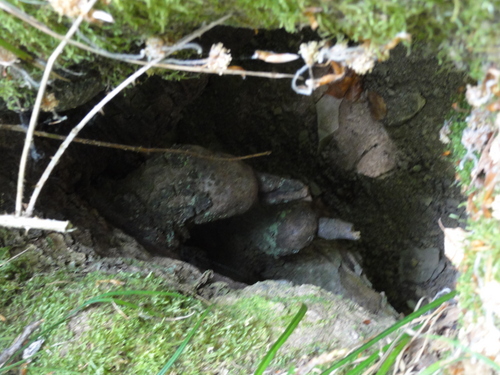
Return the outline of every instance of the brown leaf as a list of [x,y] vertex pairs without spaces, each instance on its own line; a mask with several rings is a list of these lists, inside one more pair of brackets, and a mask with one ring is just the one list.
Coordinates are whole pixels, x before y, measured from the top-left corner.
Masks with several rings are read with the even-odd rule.
[[375,92],[371,91],[369,93],[368,91],[368,96],[370,112],[373,119],[377,121],[384,119],[387,113],[387,107],[385,102],[383,98]]
[[[361,78],[353,71],[349,69],[344,69],[346,71],[342,70],[344,77],[333,82],[329,86],[326,92],[326,94],[333,96],[338,99],[345,98],[352,101],[357,101],[362,93],[362,87]],[[334,72],[341,71],[338,66],[332,65]]]

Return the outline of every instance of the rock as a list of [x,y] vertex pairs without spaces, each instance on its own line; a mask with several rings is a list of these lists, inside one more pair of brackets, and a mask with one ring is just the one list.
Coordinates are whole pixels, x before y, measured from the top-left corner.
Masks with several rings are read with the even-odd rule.
[[311,197],[309,193],[309,189],[305,184],[298,180],[284,178],[266,173],[261,173],[257,172],[256,174],[259,185],[259,198],[262,203],[269,204],[276,204],[299,200],[311,200]]
[[400,274],[404,279],[404,281],[408,281],[414,283],[424,283],[429,281],[438,276],[438,274],[444,269],[444,262],[440,262],[440,250],[436,247],[430,247],[428,248],[417,248],[404,251],[401,257],[400,266]]
[[345,171],[354,171],[365,176],[375,178],[386,174],[396,167],[398,158],[397,148],[380,121],[373,120],[366,97],[354,103],[346,100],[342,102],[340,109],[339,128],[332,133],[332,139],[323,154],[333,168],[339,168]]
[[72,78],[70,82],[66,82],[61,80],[56,80],[53,85],[51,93],[54,94],[56,102],[54,109],[59,112],[76,108],[88,102],[100,92],[105,89],[102,77],[101,78],[97,72],[91,72],[77,79]]
[[426,100],[418,90],[408,90],[405,86],[398,89],[390,96],[386,100],[388,113],[386,119],[386,124],[389,126],[400,126],[415,116],[426,104]]
[[317,231],[317,217],[310,205],[305,202],[295,202],[297,203],[287,204],[257,208],[248,213],[243,221],[246,225],[241,226],[242,230],[240,233],[243,237],[247,238],[250,244],[255,246],[261,251],[269,255],[278,256],[286,255],[298,252],[312,241]]
[[179,150],[188,154],[167,153],[150,159],[141,167],[133,172],[122,181],[108,181],[103,189],[94,196],[93,202],[110,221],[123,228],[137,238],[155,246],[155,250],[161,251],[162,247],[175,248],[190,235],[184,225],[191,223],[199,224],[230,217],[244,213],[256,202],[258,194],[257,180],[251,167],[240,161],[219,160],[230,155],[217,154],[198,146],[181,146]]
[[352,240],[360,240],[360,232],[356,231],[353,231],[353,224],[344,221],[339,219],[329,218],[320,218],[318,224],[318,237],[329,240],[341,239]]
[[311,243],[317,232],[317,216],[308,202],[297,202],[275,205],[264,205],[258,204],[245,214],[222,221],[212,223],[202,226],[193,228],[194,236],[199,240],[200,244],[210,248],[213,258],[218,259],[228,270],[232,270],[240,275],[247,275],[248,280],[255,276],[255,270],[259,268],[263,258],[268,257],[274,258],[296,253]]
[[264,268],[262,276],[267,279],[285,279],[297,285],[310,284],[319,286],[323,289],[339,295],[355,302],[364,308],[373,313],[389,316],[397,316],[396,312],[387,302],[384,295],[374,290],[371,284],[363,273],[361,268],[353,253],[349,252],[343,245],[335,241],[328,241],[321,239],[316,239],[298,254],[291,255],[281,262],[268,261]]

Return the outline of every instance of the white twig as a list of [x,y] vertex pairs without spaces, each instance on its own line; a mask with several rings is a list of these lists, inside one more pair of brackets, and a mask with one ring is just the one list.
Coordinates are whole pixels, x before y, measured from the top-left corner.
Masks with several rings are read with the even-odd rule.
[[[195,67],[161,63],[154,66],[166,69],[201,73],[212,74],[251,76],[277,79],[290,78],[294,78],[294,74],[287,74],[271,72],[257,72],[242,70],[233,70],[229,69],[222,71],[211,70],[203,67]],[[55,32],[39,21],[12,5],[0,0],[0,9],[4,10],[48,35],[60,40],[64,40],[64,36]],[[104,57],[138,65],[145,65],[146,62],[139,60],[134,60],[140,55],[129,55],[112,53],[103,49],[95,48],[74,40],[69,40],[68,43],[74,46],[84,50]],[[226,16],[212,23],[203,29],[204,32],[210,28],[222,23],[229,16]],[[184,48],[188,45],[188,41],[184,40]],[[193,39],[200,35],[198,30]],[[169,51],[173,51],[174,45]]]
[[42,189],[48,178],[68,146],[87,123],[111,100],[128,85],[132,83],[149,69],[175,51],[180,49],[194,39],[225,20],[230,17],[228,15],[197,30],[191,34],[181,39],[173,48],[157,58],[149,62],[130,76],[101,100],[80,122],[70,133],[65,140],[60,146],[43,173],[35,187],[26,210],[26,216],[32,216],[35,204]]
[[38,197],[43,187],[54,168],[57,164],[68,146],[87,123],[110,101],[127,86],[132,83],[154,65],[165,57],[161,56],[145,65],[130,76],[106,96],[82,119],[78,125],[74,127],[63,143],[62,143],[37,183],[30,199],[26,213],[27,216],[31,216]]
[[186,319],[190,317],[195,314],[195,311],[193,311],[187,315],[183,316],[181,316],[173,318],[164,318],[165,321],[176,321]]
[[15,215],[0,215],[0,226],[16,228],[20,228],[28,230],[34,228],[44,230],[54,231],[61,232],[66,232],[70,227],[70,221],[62,221],[47,219],[34,218],[14,216]]
[[[77,30],[84,17],[93,6],[97,0],[90,0],[89,2],[84,8],[81,15],[76,19],[64,38],[57,47],[48,59],[40,85],[30,121],[20,162],[18,178],[15,212],[16,216],[21,216],[22,210],[22,205],[24,189],[24,182],[26,166],[31,145],[38,118],[40,107],[44,96],[47,83],[56,60],[68,42]],[[31,216],[30,212],[27,216]]]

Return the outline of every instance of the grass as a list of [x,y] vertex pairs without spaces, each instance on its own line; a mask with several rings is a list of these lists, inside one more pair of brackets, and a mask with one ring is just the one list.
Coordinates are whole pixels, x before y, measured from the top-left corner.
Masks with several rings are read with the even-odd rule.
[[[403,319],[400,320],[390,327],[349,354],[322,372],[321,375],[327,375],[340,368],[348,364],[352,364],[357,357],[380,342],[381,340],[395,332],[402,327],[411,323],[417,318],[430,311],[438,307],[455,296],[457,292],[451,292],[444,296],[437,299],[414,312]],[[386,359],[386,363],[387,370],[392,364],[394,359],[393,355]],[[406,346],[408,338],[404,335],[396,346],[398,348],[398,344],[405,343]],[[367,361],[358,366],[363,369],[372,363]],[[378,356],[369,356],[370,361],[375,361]],[[361,371],[355,368],[351,371]],[[396,349],[400,351],[403,348]],[[395,350],[393,353],[397,353]]]

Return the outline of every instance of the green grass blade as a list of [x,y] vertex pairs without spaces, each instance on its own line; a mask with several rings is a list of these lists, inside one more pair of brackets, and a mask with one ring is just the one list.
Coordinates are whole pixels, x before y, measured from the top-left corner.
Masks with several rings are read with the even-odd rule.
[[[347,372],[346,375],[358,375],[363,373],[363,371],[375,361],[379,358],[380,354],[379,352],[376,352],[360,363],[354,368]],[[383,350],[387,350],[390,346],[390,343],[383,348]]]
[[[386,344],[382,349],[381,351],[378,351],[373,354],[363,361],[357,365],[352,369],[345,374],[347,375],[358,375],[362,373],[369,366],[374,362],[381,356],[381,352],[385,352],[391,347],[392,343],[388,344]],[[403,338],[407,336],[406,334]]]
[[164,375],[170,368],[182,353],[189,342],[196,332],[200,326],[202,322],[207,315],[211,309],[206,309],[203,313],[200,318],[195,325],[188,334],[176,351],[162,369],[158,373],[157,375]]
[[137,309],[140,309],[140,306],[137,305],[129,302],[118,299],[110,298],[99,298],[101,299],[96,299],[91,303],[102,303],[107,302],[111,303],[113,302],[117,304],[118,305],[120,305]]
[[388,356],[384,362],[380,367],[378,373],[377,371],[377,375],[386,375],[387,373],[395,362],[398,356],[412,338],[410,335],[405,334],[401,338],[396,346]]
[[101,298],[118,296],[139,295],[149,295],[147,296],[159,295],[175,297],[184,298],[189,298],[184,295],[174,292],[159,291],[137,290],[122,290],[120,291],[116,291],[104,293],[93,298],[87,301],[88,302],[94,300],[92,299],[97,299]]
[[381,340],[405,325],[429,311],[439,306],[443,303],[454,297],[457,293],[455,290],[447,294],[424,306],[393,325],[363,345],[358,348],[342,359],[336,362],[329,368],[321,373],[320,375],[327,375],[339,368],[351,362],[360,354]]
[[[27,362],[27,360],[21,360],[19,361],[4,367],[0,368],[0,374],[7,373],[8,371],[13,369]],[[33,360],[35,357],[38,353],[31,357]]]
[[284,343],[292,333],[298,325],[304,316],[307,311],[307,306],[302,303],[301,307],[298,312],[294,317],[291,322],[286,329],[278,339],[273,345],[261,362],[258,367],[254,374],[255,375],[262,375],[272,360],[279,349]]

